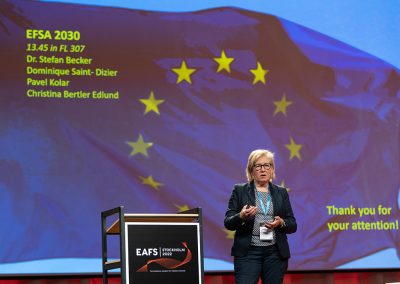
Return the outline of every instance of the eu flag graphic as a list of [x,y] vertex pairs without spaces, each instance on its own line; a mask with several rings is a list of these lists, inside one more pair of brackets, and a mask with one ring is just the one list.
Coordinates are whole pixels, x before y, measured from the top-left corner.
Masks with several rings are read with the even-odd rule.
[[[232,233],[223,229],[223,218],[233,184],[245,181],[245,166],[249,152],[258,148],[268,148],[277,155],[276,183],[287,186],[299,228],[296,234],[289,236],[292,253],[290,269],[332,269],[351,261],[388,248],[399,249],[399,228],[366,229],[357,222],[395,224],[400,216],[397,203],[400,181],[399,70],[376,58],[330,38],[274,16],[230,8],[222,8],[190,13],[164,13],[61,4],[46,4],[34,1],[13,1],[7,8],[10,13],[1,15],[0,46],[1,61],[0,116],[0,222],[7,232],[1,235],[0,261],[4,263],[53,258],[97,258],[101,257],[100,212],[121,205],[130,213],[170,213],[196,207],[203,207],[205,257],[231,262]],[[69,78],[69,92],[98,92],[100,99],[27,97],[26,28],[56,30],[79,30],[85,51],[74,56],[93,59],[87,67],[117,73],[113,76],[77,76]],[[377,213],[366,215],[330,215],[326,206],[365,208],[375,208]],[[329,230],[328,224],[350,223],[348,230]],[[378,214],[378,205],[391,209],[389,214]],[[57,68],[83,68],[82,66],[61,64]]]

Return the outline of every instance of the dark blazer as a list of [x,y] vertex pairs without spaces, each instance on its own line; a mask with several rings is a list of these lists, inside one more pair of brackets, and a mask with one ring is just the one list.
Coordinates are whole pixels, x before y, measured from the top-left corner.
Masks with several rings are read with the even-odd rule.
[[[246,220],[245,221],[240,218],[240,212],[245,205],[249,204],[255,206],[255,186],[253,181],[252,183],[236,184],[234,187],[228,204],[228,208],[225,215],[224,224],[226,229],[231,230],[236,230],[235,234],[233,246],[231,251],[231,255],[236,256],[246,256],[251,240],[254,222],[254,217]],[[281,228],[279,227],[275,228],[276,238],[276,244],[281,257],[285,259],[290,257],[290,251],[286,234],[294,233],[297,229],[297,224],[292,209],[288,194],[286,189],[275,184],[269,183],[269,188],[273,204],[274,216],[279,216],[284,220],[286,225]]]

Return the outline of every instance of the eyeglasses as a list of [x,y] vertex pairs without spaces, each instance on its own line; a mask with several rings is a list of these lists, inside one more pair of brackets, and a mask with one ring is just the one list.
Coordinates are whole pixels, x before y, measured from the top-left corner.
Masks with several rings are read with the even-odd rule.
[[255,164],[254,166],[255,170],[260,171],[263,167],[266,171],[267,170],[271,169],[272,165],[271,163],[267,163],[265,164]]

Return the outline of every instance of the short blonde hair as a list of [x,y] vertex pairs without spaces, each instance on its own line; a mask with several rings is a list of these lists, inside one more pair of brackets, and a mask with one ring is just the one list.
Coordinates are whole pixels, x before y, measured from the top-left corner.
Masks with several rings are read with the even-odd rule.
[[268,150],[262,149],[258,149],[251,152],[248,158],[248,159],[246,170],[247,181],[251,182],[255,179],[252,176],[252,171],[254,167],[257,160],[264,156],[271,160],[272,170],[271,181],[276,178],[275,174],[275,170],[274,153]]

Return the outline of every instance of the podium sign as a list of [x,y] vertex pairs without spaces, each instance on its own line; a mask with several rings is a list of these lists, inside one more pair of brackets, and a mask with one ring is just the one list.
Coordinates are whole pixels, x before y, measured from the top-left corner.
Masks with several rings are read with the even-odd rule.
[[126,272],[126,283],[131,284],[141,283],[152,284],[201,284],[202,274],[202,270],[200,236],[200,230],[199,223],[140,222],[125,222],[125,248],[127,267]]
[[[122,205],[105,211],[101,211],[102,243],[102,256],[103,284],[108,284],[109,271],[120,269],[121,273],[121,284],[204,284],[203,244],[202,235],[202,209],[197,207],[174,214],[125,214]],[[108,238],[114,235],[119,237],[119,259],[108,259]]]

